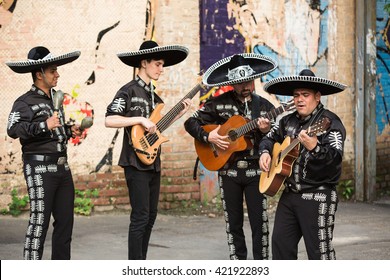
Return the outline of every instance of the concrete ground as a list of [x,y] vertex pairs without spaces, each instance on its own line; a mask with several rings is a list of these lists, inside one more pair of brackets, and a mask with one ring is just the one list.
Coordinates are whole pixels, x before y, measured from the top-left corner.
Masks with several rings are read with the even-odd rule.
[[[225,224],[222,216],[213,217],[203,216],[183,216],[159,214],[151,238],[148,256],[148,260],[228,260],[228,250],[225,229]],[[336,222],[334,234],[334,243],[337,259],[342,260],[390,260],[390,204],[386,203],[380,204],[341,202],[336,215]],[[127,236],[129,217],[128,213],[109,213],[107,214],[95,214],[89,217],[79,216],[75,218],[74,232],[72,244],[72,260],[127,260]],[[27,214],[19,217],[0,216],[0,260],[21,260],[24,238],[28,220]],[[51,243],[51,231],[49,231],[45,246],[44,259],[50,259]],[[246,218],[245,229],[249,251],[248,259],[252,259],[250,233],[248,221]],[[300,244],[299,259],[306,259],[304,245]],[[273,214],[270,214],[270,225],[272,234]]]

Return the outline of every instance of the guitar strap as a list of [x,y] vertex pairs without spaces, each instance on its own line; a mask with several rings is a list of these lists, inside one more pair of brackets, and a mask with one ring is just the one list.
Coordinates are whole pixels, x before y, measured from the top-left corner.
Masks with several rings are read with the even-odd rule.
[[[252,120],[254,120],[260,117],[260,95],[259,97],[256,93],[252,94],[252,109],[251,114]],[[256,138],[258,138],[258,133],[254,133],[254,143],[258,143],[258,140],[261,140]],[[256,151],[258,149],[254,149],[255,153],[258,154]]]
[[259,96],[256,94],[252,94],[252,109],[251,114],[252,120],[256,119],[256,118],[260,117],[260,96]]

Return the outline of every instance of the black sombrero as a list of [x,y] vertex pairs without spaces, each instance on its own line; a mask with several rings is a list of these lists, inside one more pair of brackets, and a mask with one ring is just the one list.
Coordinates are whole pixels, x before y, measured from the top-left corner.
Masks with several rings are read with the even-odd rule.
[[266,92],[278,95],[293,96],[293,90],[300,88],[307,88],[312,89],[318,91],[323,95],[329,95],[337,93],[342,91],[348,87],[343,84],[334,81],[319,77],[316,77],[312,71],[308,69],[304,69],[298,75],[292,76],[288,76],[275,78],[269,81],[264,85],[264,89]]
[[141,60],[153,58],[154,59],[164,59],[164,67],[172,66],[179,63],[184,60],[187,56],[189,51],[186,47],[178,45],[159,46],[155,41],[149,40],[143,42],[140,47],[138,51],[126,52],[122,52],[117,54],[120,60],[127,65],[134,67],[139,67]]
[[76,51],[57,56],[55,56],[46,48],[42,46],[38,46],[31,49],[28,54],[27,60],[14,62],[5,62],[14,72],[19,73],[28,73],[38,69],[43,68],[50,65],[55,65],[60,66],[71,62],[77,59],[80,55],[80,51]]
[[215,63],[207,69],[203,77],[203,83],[209,86],[221,86],[235,84],[253,80],[267,74],[275,69],[277,65],[275,61],[268,57],[263,55],[252,53],[245,53],[241,54],[238,54],[227,57]]

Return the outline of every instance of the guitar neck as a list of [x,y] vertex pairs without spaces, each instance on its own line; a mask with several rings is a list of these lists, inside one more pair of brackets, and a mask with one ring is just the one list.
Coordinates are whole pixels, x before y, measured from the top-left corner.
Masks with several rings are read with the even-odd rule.
[[298,139],[296,138],[294,139],[293,139],[291,143],[281,152],[280,158],[284,158],[286,156],[300,143]]
[[[242,137],[240,136],[244,135],[250,131],[251,131],[257,128],[257,123],[259,119],[260,118],[257,118],[236,129],[235,130],[237,137]],[[264,117],[270,120],[273,119],[275,119],[277,116],[285,111],[285,107],[284,106],[280,106],[277,108],[275,108],[270,111],[266,113]]]
[[188,98],[191,99],[195,96],[198,91],[202,88],[202,83],[199,83],[185,96],[166,114],[158,121],[156,125],[159,131],[162,132],[169,127],[169,126],[173,120],[184,108],[183,101]]

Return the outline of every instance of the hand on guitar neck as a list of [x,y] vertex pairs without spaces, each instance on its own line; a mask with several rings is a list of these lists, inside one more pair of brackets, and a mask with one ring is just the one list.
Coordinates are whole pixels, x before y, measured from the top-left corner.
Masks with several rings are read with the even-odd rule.
[[305,146],[305,148],[309,151],[313,150],[316,147],[317,143],[317,137],[314,133],[314,135],[309,135],[310,133],[306,130],[302,130],[298,135],[297,139],[298,139],[301,144]]
[[271,122],[268,118],[261,117],[257,119],[259,120],[258,121],[257,123],[259,130],[263,133],[268,133],[269,129],[270,131],[271,126]]

